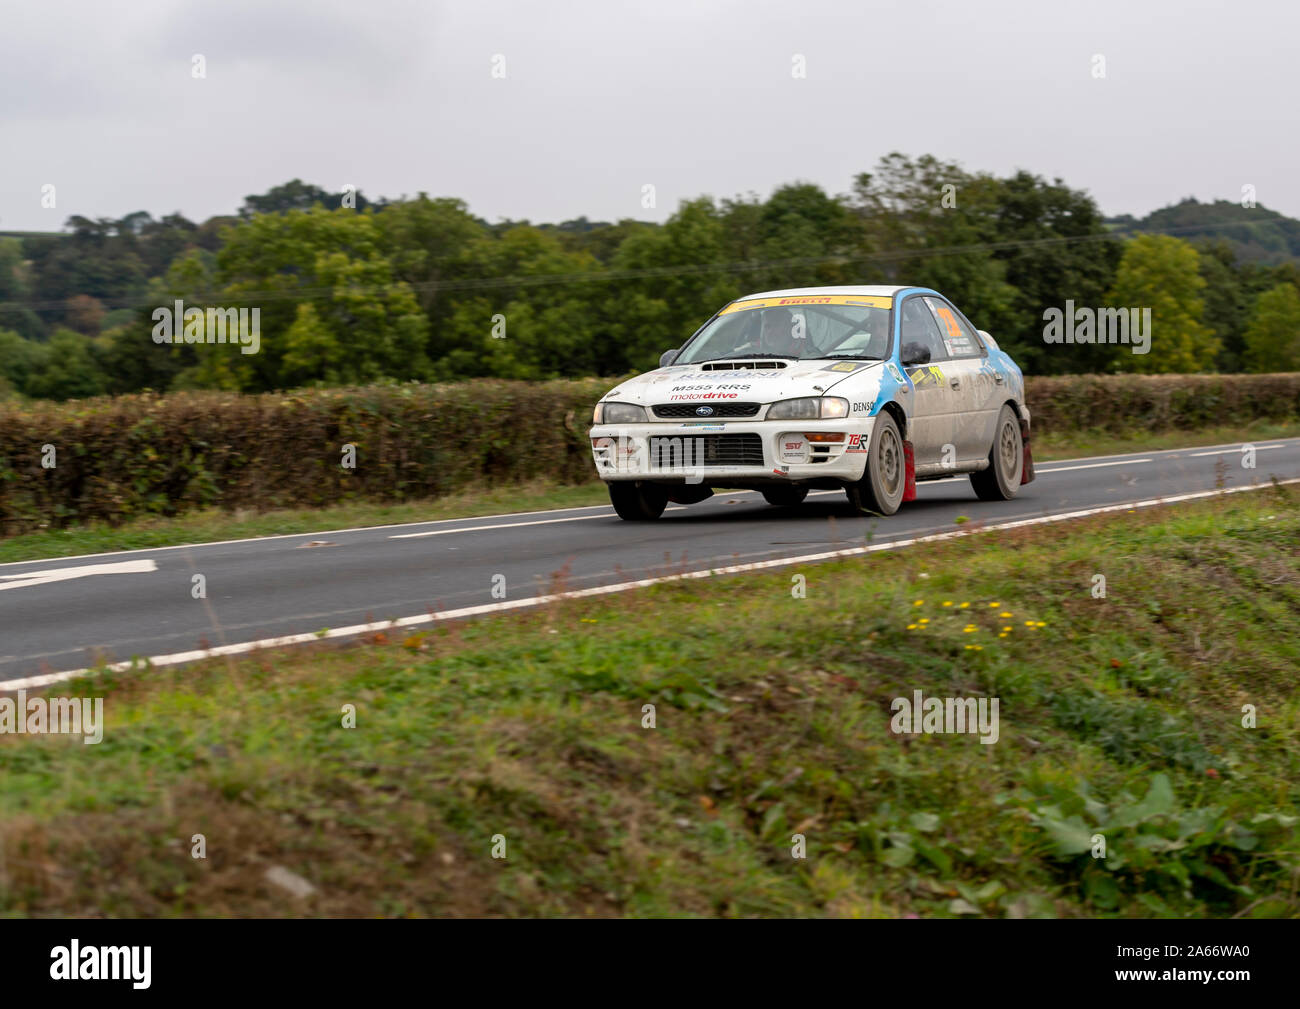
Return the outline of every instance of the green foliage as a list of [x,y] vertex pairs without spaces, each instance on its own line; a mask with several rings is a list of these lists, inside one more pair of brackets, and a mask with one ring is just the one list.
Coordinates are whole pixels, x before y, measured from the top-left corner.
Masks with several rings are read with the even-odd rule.
[[1260,858],[1252,854],[1258,849],[1275,850],[1292,836],[1300,817],[1259,812],[1243,824],[1227,815],[1221,806],[1179,808],[1169,776],[1159,773],[1152,775],[1144,796],[1124,791],[1108,804],[1097,799],[1086,782],[1048,787],[1041,795],[1020,793],[1031,822],[1042,830],[1065,877],[1076,881],[1085,901],[1104,911],[1114,910],[1123,898],[1135,898],[1157,913],[1168,913],[1168,905],[1189,897],[1223,909],[1258,895],[1249,882]]
[[1300,370],[1300,292],[1292,283],[1283,283],[1259,295],[1244,336],[1246,362],[1252,372],[1286,372]]
[[[146,393],[65,405],[0,403],[0,532],[12,533],[47,523],[58,525],[96,520],[114,523],[147,513],[173,515],[216,503],[229,508],[313,506],[356,500],[399,501],[440,496],[471,485],[522,482],[537,478],[576,483],[590,479],[590,451],[584,428],[604,383],[597,382],[515,383],[488,381],[435,386],[377,386],[309,391],[294,395],[243,396],[219,392],[183,392],[160,398]],[[39,381],[74,383],[82,380],[71,344],[86,338],[70,333],[57,335],[48,353],[67,358],[54,378],[48,362],[40,362]],[[59,446],[57,469],[40,467],[40,446],[47,442]],[[340,466],[345,444],[356,446],[355,469]],[[0,353],[13,337],[0,332]]]
[[55,399],[82,398],[103,395],[106,391],[106,377],[103,365],[104,351],[102,346],[83,334],[61,329],[56,332],[48,343],[38,343],[25,340],[14,332],[0,330],[0,374],[12,389],[34,398]]
[[[42,345],[61,327],[104,338],[91,358],[99,374],[88,382],[82,355],[66,342],[62,353],[79,359],[35,387],[5,379],[21,395],[68,399],[98,388],[112,393],[203,388],[248,391],[392,381],[481,378],[539,379],[625,373],[652,368],[662,351],[679,346],[726,302],[747,292],[803,286],[886,283],[932,286],[946,293],[1031,374],[1077,374],[1110,371],[1238,371],[1246,366],[1245,330],[1259,294],[1284,283],[1300,286],[1300,224],[1261,208],[1183,203],[1142,220],[1104,219],[1088,193],[1020,170],[1006,177],[970,172],[953,162],[893,153],[854,179],[850,194],[834,195],[804,180],[777,187],[768,197],[685,198],[664,222],[570,220],[557,225],[476,219],[462,200],[427,196],[342,205],[345,196],[297,179],[245,199],[237,214],[196,224],[175,213],[158,219],[140,211],[119,219],[70,217],[67,233],[0,239],[0,327]],[[1157,344],[1151,355],[1118,354],[1106,344],[1045,344],[1044,311],[1076,305],[1152,307]],[[261,314],[262,350],[251,356],[221,345],[160,345],[151,340],[152,312],[178,299],[197,308],[256,307]],[[1195,235],[1200,256],[1180,240],[1155,235],[1163,227]],[[1116,225],[1153,232],[1127,243],[1108,229]]]
[[1183,373],[1212,371],[1220,346],[1218,341],[1202,323],[1204,304],[1200,295],[1206,283],[1199,273],[1199,255],[1194,247],[1176,238],[1142,235],[1127,244],[1106,302],[1110,307],[1151,310],[1151,346],[1148,354],[1125,354],[1116,360],[1120,369],[1148,373]]

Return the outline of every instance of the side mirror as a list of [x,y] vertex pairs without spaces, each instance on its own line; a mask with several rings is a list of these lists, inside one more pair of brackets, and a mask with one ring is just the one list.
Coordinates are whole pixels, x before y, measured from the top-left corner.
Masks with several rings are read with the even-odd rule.
[[672,364],[679,352],[679,349],[667,350],[660,356],[659,363],[659,367],[666,367]]
[[901,348],[900,360],[904,367],[928,364],[930,360],[930,350],[920,343],[908,343]]

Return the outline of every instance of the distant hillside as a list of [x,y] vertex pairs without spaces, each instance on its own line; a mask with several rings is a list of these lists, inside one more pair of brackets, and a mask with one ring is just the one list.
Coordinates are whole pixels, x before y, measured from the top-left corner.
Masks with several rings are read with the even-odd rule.
[[1157,210],[1139,220],[1130,215],[1108,218],[1103,222],[1110,227],[1171,235],[1188,240],[1203,238],[1224,240],[1232,245],[1239,259],[1271,265],[1300,259],[1300,222],[1259,205],[1250,209],[1226,200],[1202,203],[1193,198],[1188,198],[1175,205]]

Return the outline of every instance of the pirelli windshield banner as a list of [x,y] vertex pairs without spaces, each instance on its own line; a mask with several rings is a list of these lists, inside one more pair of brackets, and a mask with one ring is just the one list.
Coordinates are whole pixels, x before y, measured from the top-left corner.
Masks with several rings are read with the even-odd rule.
[[826,295],[822,296],[804,296],[768,298],[737,301],[725,307],[719,314],[725,314],[754,309],[781,307],[794,308],[792,307],[825,305],[834,306],[851,306],[887,309],[892,307],[892,297],[886,296]]

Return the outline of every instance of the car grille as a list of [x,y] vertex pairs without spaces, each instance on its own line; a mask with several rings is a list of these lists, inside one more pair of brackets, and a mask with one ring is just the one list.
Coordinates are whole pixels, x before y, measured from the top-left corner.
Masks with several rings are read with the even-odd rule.
[[679,403],[654,405],[653,412],[658,419],[701,419],[695,412],[702,406],[708,406],[712,411],[706,418],[744,418],[756,416],[760,408],[760,403],[732,402],[722,403]]
[[650,437],[650,457],[652,469],[737,466],[762,466],[764,462],[762,439],[757,433],[739,433],[735,434],[715,434],[698,436]]

